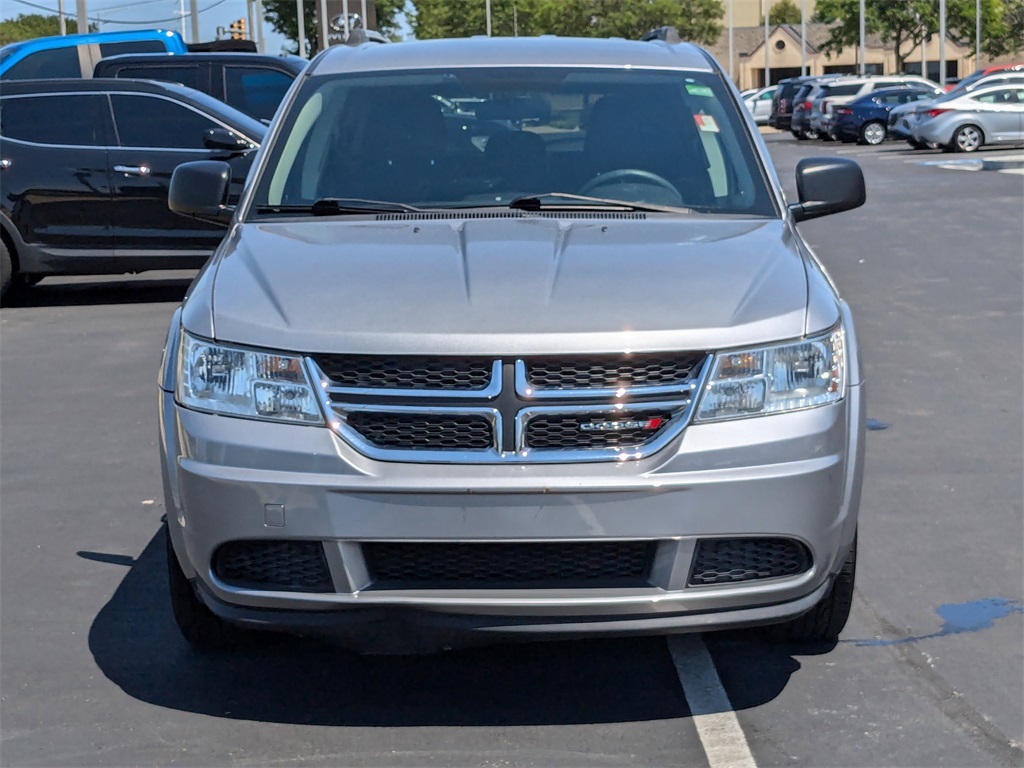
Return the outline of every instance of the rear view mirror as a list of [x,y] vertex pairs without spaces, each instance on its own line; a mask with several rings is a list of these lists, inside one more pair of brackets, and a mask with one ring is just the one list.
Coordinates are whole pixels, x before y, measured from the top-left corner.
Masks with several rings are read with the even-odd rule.
[[788,206],[796,222],[852,209],[863,205],[866,199],[865,183],[860,166],[854,161],[844,158],[804,158],[797,163],[796,180],[799,202]]
[[244,151],[253,148],[253,144],[247,139],[225,128],[212,128],[204,131],[203,143],[206,148],[210,149],[234,151]]
[[234,206],[227,206],[231,176],[231,169],[227,162],[203,160],[184,163],[175,168],[171,178],[168,196],[168,206],[173,212],[205,221],[226,226],[233,216]]

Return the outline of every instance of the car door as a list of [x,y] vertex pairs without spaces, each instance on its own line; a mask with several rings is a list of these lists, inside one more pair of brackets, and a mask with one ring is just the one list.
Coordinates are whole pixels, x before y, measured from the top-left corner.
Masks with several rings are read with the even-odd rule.
[[973,103],[976,119],[984,135],[984,140],[986,144],[1018,141],[1020,136],[1020,115],[1021,105],[1017,98],[1017,92],[1020,88],[1004,87],[973,94],[970,98]]
[[754,102],[755,107],[754,114],[756,119],[760,122],[766,122],[771,112],[772,100],[775,90],[774,88],[765,90],[757,96]]
[[232,159],[227,151],[206,149],[205,140],[207,130],[225,127],[205,112],[164,95],[137,92],[110,94],[119,145],[110,149],[111,182],[115,203],[113,222],[116,253],[119,259],[136,260],[164,267],[183,267],[200,266],[221,240],[224,230],[217,226],[175,214],[168,209],[167,198],[170,179],[175,168],[183,162],[206,159]]
[[0,179],[4,210],[29,248],[21,254],[23,271],[30,271],[48,261],[93,259],[93,268],[80,263],[78,268],[85,272],[105,270],[100,263],[113,258],[114,241],[110,214],[111,192],[108,164],[112,127],[105,94],[71,92],[4,96],[0,101]]

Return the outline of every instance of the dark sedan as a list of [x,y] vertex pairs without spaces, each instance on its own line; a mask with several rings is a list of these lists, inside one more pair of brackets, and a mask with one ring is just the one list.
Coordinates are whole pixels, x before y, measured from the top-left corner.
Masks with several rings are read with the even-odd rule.
[[834,137],[845,142],[857,142],[861,144],[876,145],[882,143],[887,137],[888,114],[895,106],[921,100],[931,100],[942,93],[942,89],[912,86],[908,87],[881,89],[859,98],[846,105],[834,108],[830,131]]
[[111,274],[202,266],[222,238],[223,228],[173,214],[167,207],[168,186],[174,169],[185,161],[211,159],[227,161],[232,167],[232,195],[237,197],[266,129],[265,125],[207,95],[183,86],[139,80],[73,79],[6,82],[0,102],[0,256],[3,293],[15,282],[30,284],[49,274]]

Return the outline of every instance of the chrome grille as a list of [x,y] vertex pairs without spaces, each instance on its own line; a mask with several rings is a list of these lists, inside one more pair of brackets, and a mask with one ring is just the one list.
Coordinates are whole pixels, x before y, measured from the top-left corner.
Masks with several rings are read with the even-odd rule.
[[418,450],[428,449],[443,450],[486,450],[494,445],[492,424],[486,417],[471,415],[399,413],[393,412],[358,411],[347,415],[347,423],[369,442],[380,448]]
[[615,414],[599,413],[560,414],[556,413],[542,414],[528,420],[526,424],[525,445],[529,448],[554,448],[577,449],[633,447],[642,445],[652,439],[671,423],[672,413],[664,411],[641,411]]
[[705,354],[685,354],[681,355],[632,355],[624,356],[529,358],[525,360],[527,384],[535,390],[563,390],[616,389],[638,387],[661,387],[687,383],[704,360]]
[[213,573],[225,584],[236,587],[263,590],[286,591],[335,592],[334,587],[325,558],[321,541],[296,541],[254,540],[228,542],[219,547],[213,558]]
[[645,586],[657,544],[652,541],[616,541],[612,542],[417,543],[401,542],[367,542],[361,547],[374,588],[440,588],[457,586],[461,588],[505,588],[522,587],[543,588],[604,585],[613,586]]
[[486,389],[492,380],[493,361],[489,359],[459,358],[389,357],[365,356],[317,355],[312,358],[333,386],[354,389],[440,390],[472,391]]
[[700,539],[697,544],[689,584],[693,586],[749,581],[795,575],[807,571],[811,565],[810,553],[802,543],[791,538]]
[[642,458],[663,448],[686,427],[695,397],[710,367],[711,355],[702,353],[531,356],[526,358],[416,357],[318,355],[307,358],[326,409],[335,415],[330,425],[361,453],[379,460],[454,463],[549,462],[617,460]]

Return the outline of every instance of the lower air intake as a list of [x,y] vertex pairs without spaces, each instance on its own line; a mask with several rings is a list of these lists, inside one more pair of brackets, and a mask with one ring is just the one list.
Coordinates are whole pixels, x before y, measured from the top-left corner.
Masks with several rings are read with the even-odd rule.
[[790,576],[806,572],[811,566],[810,553],[802,543],[789,538],[739,538],[735,539],[703,539],[698,541],[689,582],[690,586],[731,583]]
[[363,544],[362,550],[375,589],[419,588],[491,589],[512,588],[560,588],[611,586],[646,586],[656,542],[492,543],[412,543],[378,542]]
[[213,570],[218,579],[229,586],[252,589],[274,591],[335,592],[321,542],[302,541],[233,541],[220,546],[214,555]]

